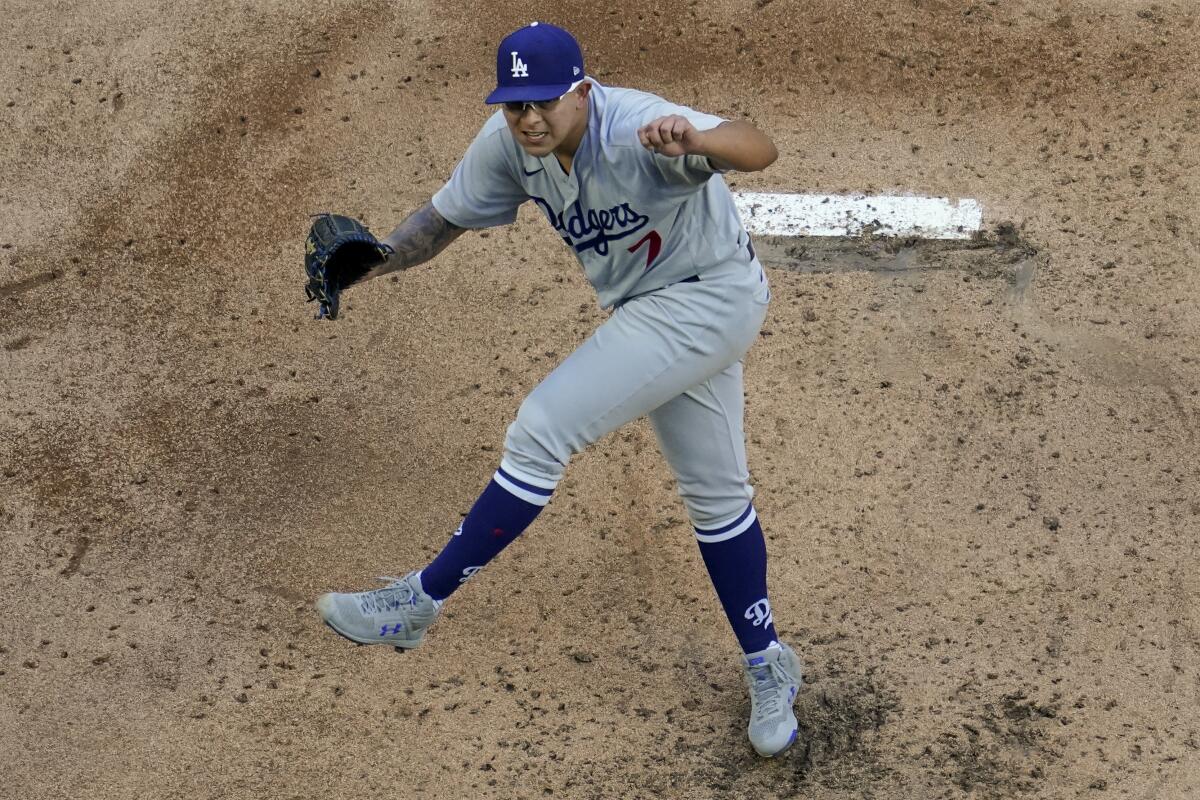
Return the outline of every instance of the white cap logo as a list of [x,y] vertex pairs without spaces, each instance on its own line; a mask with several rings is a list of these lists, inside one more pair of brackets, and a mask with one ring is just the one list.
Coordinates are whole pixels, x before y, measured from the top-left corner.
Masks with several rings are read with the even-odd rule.
[[519,57],[517,51],[511,51],[512,61],[511,73],[513,78],[524,78],[528,77],[528,70],[527,66]]

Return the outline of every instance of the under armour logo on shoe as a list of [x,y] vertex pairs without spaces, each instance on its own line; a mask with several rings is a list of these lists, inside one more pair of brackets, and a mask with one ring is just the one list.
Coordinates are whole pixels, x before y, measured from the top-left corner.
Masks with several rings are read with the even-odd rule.
[[404,625],[401,623],[397,623],[391,626],[387,625],[381,626],[381,636],[398,635],[404,632]]
[[765,597],[748,607],[744,614],[744,618],[752,621],[752,625],[756,627],[761,626],[766,626],[772,624],[773,618],[769,602]]

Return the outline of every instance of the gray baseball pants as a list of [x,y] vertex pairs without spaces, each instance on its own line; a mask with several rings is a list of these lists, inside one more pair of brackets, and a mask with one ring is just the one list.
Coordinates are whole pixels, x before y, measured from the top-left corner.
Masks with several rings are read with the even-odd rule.
[[684,281],[628,300],[528,395],[507,432],[502,468],[520,480],[551,490],[562,477],[571,456],[605,435],[647,414],[695,528],[716,529],[739,518],[752,498],[744,440],[742,358],[756,338],[764,320],[770,296],[765,274],[757,259],[741,259],[710,268],[694,280]]

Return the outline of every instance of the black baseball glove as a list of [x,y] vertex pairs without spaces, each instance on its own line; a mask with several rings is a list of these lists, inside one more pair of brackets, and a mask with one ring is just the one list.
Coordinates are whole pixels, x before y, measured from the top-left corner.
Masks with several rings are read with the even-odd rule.
[[317,216],[309,231],[305,244],[305,267],[308,279],[304,288],[309,302],[315,300],[320,303],[316,319],[327,317],[332,320],[337,318],[340,292],[363,278],[369,270],[381,263],[394,251],[390,246],[376,239],[362,223],[350,217],[325,213]]

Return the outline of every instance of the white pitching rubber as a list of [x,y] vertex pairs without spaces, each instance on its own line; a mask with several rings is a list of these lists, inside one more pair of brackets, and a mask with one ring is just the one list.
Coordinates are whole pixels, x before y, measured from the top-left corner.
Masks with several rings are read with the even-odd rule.
[[735,194],[735,202],[747,231],[752,234],[780,236],[859,236],[866,230],[875,235],[894,237],[916,237],[928,239],[968,239],[981,229],[983,209],[977,200],[908,196],[870,195],[833,195],[744,192]]

